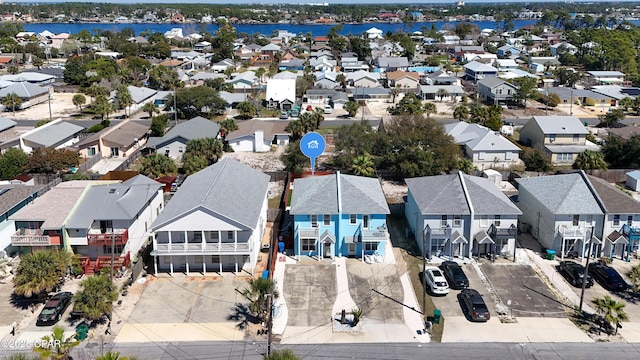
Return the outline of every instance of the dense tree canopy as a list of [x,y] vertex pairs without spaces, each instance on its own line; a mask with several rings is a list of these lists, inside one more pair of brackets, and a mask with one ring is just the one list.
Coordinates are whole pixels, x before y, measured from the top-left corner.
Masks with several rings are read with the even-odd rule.
[[[224,110],[226,106],[226,102],[219,96],[218,91],[206,86],[196,86],[177,90],[176,93],[176,104],[179,117],[183,119],[190,119],[197,116],[209,117],[209,115],[217,115]],[[166,104],[173,105],[173,95]]]
[[12,179],[21,174],[25,171],[29,158],[29,156],[20,149],[14,148],[8,148],[4,153],[0,154],[0,180],[8,180]]

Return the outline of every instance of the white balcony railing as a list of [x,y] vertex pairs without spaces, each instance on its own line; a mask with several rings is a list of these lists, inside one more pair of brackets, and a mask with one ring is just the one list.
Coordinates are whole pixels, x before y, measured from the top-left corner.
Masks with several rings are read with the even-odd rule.
[[157,253],[171,254],[188,253],[226,253],[245,252],[249,251],[250,247],[248,242],[242,243],[157,243],[155,249]]

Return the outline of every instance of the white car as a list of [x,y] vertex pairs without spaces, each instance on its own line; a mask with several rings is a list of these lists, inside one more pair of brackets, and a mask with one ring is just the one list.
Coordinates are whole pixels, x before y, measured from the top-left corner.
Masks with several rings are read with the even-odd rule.
[[330,105],[324,105],[323,110],[324,114],[331,114],[333,109],[332,108]]
[[427,287],[434,294],[441,295],[445,295],[449,293],[449,286],[447,281],[442,272],[438,267],[432,266],[428,266],[425,270],[425,274],[424,274]]

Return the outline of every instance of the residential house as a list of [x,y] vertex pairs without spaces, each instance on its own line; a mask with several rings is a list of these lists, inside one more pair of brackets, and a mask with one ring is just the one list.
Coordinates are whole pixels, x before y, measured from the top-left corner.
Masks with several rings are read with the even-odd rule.
[[190,77],[190,84],[194,86],[200,86],[204,85],[207,80],[214,80],[219,78],[224,79],[226,78],[224,74],[219,73],[207,72],[199,72]]
[[552,56],[557,57],[563,54],[574,54],[577,52],[578,48],[570,43],[566,42],[560,42],[550,46],[549,50],[550,50]]
[[294,80],[303,75],[303,73],[297,72],[295,73],[291,71],[283,71],[278,73],[271,77],[273,79],[294,79]]
[[227,111],[236,108],[239,103],[247,101],[249,95],[245,93],[233,93],[225,91],[219,91],[218,95],[225,101]]
[[[4,99],[8,95],[13,93],[20,97],[22,103],[14,110],[24,109],[50,100],[50,91],[49,87],[43,87],[27,82],[16,82],[0,89],[0,99]],[[3,104],[3,109],[11,111],[14,109],[6,108]]]
[[464,65],[465,72],[465,76],[467,80],[474,81],[478,81],[486,77],[495,77],[499,71],[496,68],[490,65],[486,64],[476,61],[472,61]]
[[350,87],[359,88],[364,88],[381,87],[382,85],[380,82],[380,73],[371,72],[360,70],[359,71],[347,73],[346,76]]
[[70,35],[69,33],[59,33],[61,34],[57,34],[50,37],[50,46],[54,48],[61,49],[64,42],[64,41],[68,39]]
[[212,43],[211,43],[207,41],[203,41],[196,43],[194,46],[194,51],[203,52],[207,51],[211,51],[211,49]]
[[518,89],[515,85],[497,77],[487,77],[477,81],[477,87],[478,93],[483,102],[487,104],[509,104],[513,103]]
[[225,59],[211,65],[211,69],[213,72],[220,73],[224,73],[228,67],[234,68],[235,66],[233,60],[229,59]]
[[584,172],[577,173],[516,179],[519,191],[517,204],[523,214],[521,221],[527,225],[533,237],[537,239],[544,248],[555,251],[563,259],[570,252],[576,252],[581,256],[588,254],[587,245],[598,243],[593,237],[602,234],[604,213],[598,201],[595,197]]
[[378,57],[375,61],[376,65],[382,72],[403,71],[407,71],[409,64],[409,60],[405,57]]
[[356,100],[387,100],[391,98],[391,94],[389,90],[385,88],[365,87],[350,88],[352,97]]
[[625,183],[627,187],[633,191],[640,191],[640,170],[634,170],[627,173],[626,174],[626,181]]
[[494,62],[494,66],[500,71],[512,70],[513,69],[518,69],[519,67],[518,63],[516,63],[516,61],[512,59],[496,59]]
[[105,128],[100,131],[85,138],[75,144],[74,149],[77,149],[81,157],[88,158],[93,156],[99,153],[101,157],[117,157],[126,158],[146,145],[148,135],[150,126],[141,122],[129,120],[125,120],[116,125]]
[[295,58],[297,59],[284,60],[280,62],[278,69],[281,71],[291,70],[292,71],[300,71],[304,70],[305,66],[305,60]]
[[324,72],[316,73],[316,80],[314,83],[314,87],[322,89],[333,89],[343,86],[335,80],[339,73],[327,71],[328,72]]
[[[15,132],[12,130],[14,130],[16,125],[18,123],[10,119],[2,117],[0,117],[0,143],[1,143],[9,139],[14,137]],[[1,150],[3,148],[1,147],[0,147]]]
[[611,257],[617,256],[628,261],[631,254],[637,256],[640,242],[640,203],[631,196],[604,180],[595,176],[587,175],[588,182],[601,206],[604,213],[604,220],[602,233],[597,234],[599,240],[603,242],[603,246],[594,246],[592,253],[597,257],[602,249],[604,256]]
[[22,208],[8,218],[15,223],[15,231],[11,238],[11,244],[19,253],[24,253],[39,249],[64,249],[63,232],[66,219],[74,211],[76,204],[81,198],[87,188],[93,184],[103,184],[108,182],[100,181],[74,180],[60,183]]
[[6,81],[18,83],[26,82],[29,83],[42,86],[51,84],[55,82],[58,78],[58,76],[41,72],[33,71],[35,72],[22,72],[18,74],[10,74],[0,75],[0,81]]
[[561,65],[558,59],[554,57],[531,57],[529,64],[529,71],[533,73],[543,73],[548,72],[553,70],[557,67]]
[[588,75],[587,79],[598,85],[615,84],[619,84],[624,83],[625,79],[625,74],[621,72],[617,71],[587,71],[587,75]]
[[296,102],[296,79],[268,79],[267,84],[265,100],[267,108],[277,108],[281,110],[291,110]]
[[525,124],[520,131],[520,143],[526,146],[543,148],[545,152],[552,163],[560,165],[569,165],[573,164],[578,154],[586,150],[591,150],[598,151],[599,147],[586,139],[586,135],[590,132],[583,125],[579,118],[572,116],[535,116]]
[[139,174],[121,183],[99,184],[88,187],[63,226],[65,245],[75,253],[80,255],[80,261],[85,274],[91,274],[111,265],[111,257],[115,257],[115,271],[119,271],[124,266],[128,266],[129,261],[137,259],[140,251],[145,243],[150,244],[150,234],[149,227],[161,211],[163,206],[163,197],[162,184]]
[[383,37],[383,30],[378,29],[374,27],[373,27],[369,29],[365,31],[365,32],[367,39],[382,39]]
[[380,184],[376,179],[343,174],[339,172],[335,174],[296,179],[294,185],[289,213],[293,216],[294,252],[295,256],[312,256],[318,259],[344,256],[361,257],[364,261],[365,255],[379,254],[383,259],[387,251],[391,251],[387,230],[386,217],[390,212]]
[[617,104],[617,99],[601,92],[583,89],[575,89],[563,87],[551,87],[545,90],[550,94],[554,94],[558,96],[561,101],[558,106],[560,108],[571,113],[573,105],[583,107],[591,111],[591,112],[604,113],[608,112],[611,107],[615,107]]
[[277,52],[281,52],[281,47],[275,44],[271,43],[260,48],[260,53],[264,55],[270,55],[273,59],[273,55]]
[[57,119],[46,124],[28,131],[15,138],[4,142],[0,144],[0,149],[5,150],[12,147],[21,149],[28,154],[37,148],[49,148],[59,149],[72,146],[79,141],[80,134],[86,128],[74,124]]
[[265,235],[267,218],[269,176],[248,166],[229,158],[224,159],[186,178],[165,208],[155,220],[150,228],[155,234],[153,241],[154,272],[167,269],[172,275],[175,271],[183,271],[188,274],[192,271],[206,272],[246,271],[252,274],[258,261],[267,261],[266,256],[260,255],[261,241]]
[[217,122],[201,117],[196,117],[185,122],[180,123],[172,128],[162,137],[149,138],[145,148],[153,152],[157,152],[176,160],[180,160],[185,151],[187,142],[190,140],[205,138],[215,138],[219,135],[220,127]]
[[484,255],[511,257],[515,257],[515,244],[517,237],[517,221],[522,212],[487,178],[471,176],[458,172],[453,174],[404,179],[408,186],[408,192],[405,208],[405,216],[417,243],[423,254],[431,260],[448,259],[459,257],[469,258],[473,255],[479,256]]
[[253,71],[246,71],[241,73],[232,74],[232,79],[225,81],[225,84],[230,84],[234,89],[239,90],[252,89],[257,85],[258,81],[257,77]]
[[229,133],[226,138],[227,142],[234,152],[266,152],[271,150],[273,146],[285,146],[289,143],[290,137],[290,133],[285,130],[289,122],[287,121],[269,121],[254,119],[243,121],[238,123],[238,129]]
[[445,133],[453,138],[456,144],[461,146],[466,157],[471,160],[476,167],[481,170],[492,168],[504,169],[521,164],[519,157],[520,148],[504,137],[499,133],[478,124],[472,124],[462,121],[444,125]]
[[461,100],[462,96],[465,94],[464,90],[461,86],[457,85],[420,85],[418,88],[418,96],[423,100],[435,100],[437,99],[441,101],[453,101],[457,102]]
[[420,83],[420,76],[417,72],[396,71],[391,72],[387,72],[386,75],[387,80],[387,84],[389,88],[400,88],[404,89],[417,90]]
[[512,45],[504,45],[498,48],[497,49],[497,53],[496,53],[499,58],[507,58],[514,59],[520,56],[521,50],[516,47]]
[[[329,59],[325,57],[321,57],[319,58],[315,58],[310,60],[310,65],[314,72],[327,72],[334,71],[338,65],[336,60]],[[361,70],[361,67],[357,68]],[[366,68],[368,71],[368,66]]]
[[13,256],[16,250],[11,244],[11,237],[16,231],[14,221],[8,218],[32,202],[37,198],[40,187],[23,185],[0,185],[0,260],[8,256]]
[[[141,109],[146,103],[153,102],[157,93],[157,90],[145,87],[139,87],[130,85],[126,87],[131,97],[132,104],[127,107],[127,112],[130,114]],[[113,90],[110,94],[109,100],[110,100],[117,104],[117,91]]]

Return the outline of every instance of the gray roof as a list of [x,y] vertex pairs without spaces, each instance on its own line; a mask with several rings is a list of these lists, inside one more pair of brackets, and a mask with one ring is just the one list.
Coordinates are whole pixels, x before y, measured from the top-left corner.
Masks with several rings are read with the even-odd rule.
[[153,232],[165,225],[199,209],[213,213],[249,228],[253,229],[256,225],[267,194],[269,180],[269,176],[235,160],[226,158],[186,178],[181,186],[151,226]]
[[589,132],[584,126],[580,119],[574,116],[535,116],[531,119],[536,122],[544,134],[588,134]]
[[476,215],[523,215],[518,207],[487,178],[467,175],[462,175]]
[[[5,185],[0,187],[0,215],[5,214],[23,201],[27,199],[32,196],[38,192],[39,187],[34,186],[16,185]],[[9,189],[6,191],[1,189]]]
[[[300,214],[337,214],[341,212],[347,214],[390,214],[386,200],[378,179],[342,174],[337,174],[297,179],[292,196],[290,213],[295,215]],[[340,194],[338,190],[338,180],[340,184]],[[337,208],[340,201],[341,209]]]
[[9,218],[16,221],[44,221],[40,229],[47,230],[57,230],[61,229],[68,215],[70,214],[76,203],[81,197],[87,186],[107,182],[101,181],[75,180],[61,183],[56,186],[38,198],[32,203],[26,206]]
[[604,214],[585,181],[579,173],[572,174],[568,174],[516,179],[521,188],[525,189],[545,207],[554,214],[561,215],[592,214]]
[[84,127],[63,121],[58,123],[43,127],[33,133],[23,137],[26,140],[47,147],[56,145],[74,136],[78,133],[84,130]]
[[0,117],[0,132],[4,131],[13,127],[17,125],[18,124],[14,121],[10,119],[2,117]]
[[148,148],[154,148],[175,140],[181,137],[186,142],[193,139],[206,138],[212,138],[218,135],[220,128],[218,123],[208,119],[198,116],[187,121],[180,123],[172,128],[161,138],[150,138],[146,146]]
[[379,67],[393,67],[397,68],[404,67],[408,67],[409,63],[407,57],[380,57],[377,59],[377,63]]
[[518,87],[504,80],[497,77],[486,77],[476,82],[479,84],[477,85],[482,85],[491,88],[504,84],[506,84],[514,89]]
[[[133,103],[139,104],[152,97],[156,95],[159,92],[156,90],[144,87],[138,87],[130,85],[127,88],[131,96]],[[118,91],[114,90],[110,94],[110,98],[115,99]]]
[[137,179],[132,181],[122,183],[98,185],[91,186],[82,198],[76,209],[67,222],[66,227],[77,229],[88,229],[95,220],[125,220],[133,222],[138,214],[145,209],[151,199],[156,196],[158,191],[163,185],[154,181],[144,181]]
[[466,68],[471,70],[475,72],[481,71],[485,72],[489,71],[493,72],[497,72],[498,70],[494,67],[490,65],[486,64],[476,61],[472,61],[464,65],[464,68]]
[[420,92],[426,94],[437,94],[440,89],[443,89],[447,91],[447,94],[452,95],[464,94],[464,90],[461,86],[457,85],[419,85]]
[[614,214],[640,214],[640,202],[636,201],[632,196],[626,194],[615,186],[600,178],[591,175],[587,175],[587,178],[600,199],[607,213]]
[[469,215],[470,211],[457,173],[449,175],[442,175],[423,177],[405,179],[410,193],[415,200],[422,214],[429,215],[440,215],[444,214],[463,215]]
[[28,82],[19,82],[8,86],[0,90],[0,98],[4,98],[9,94],[14,93],[23,99],[27,99],[35,97],[49,92],[49,87],[41,87]]

